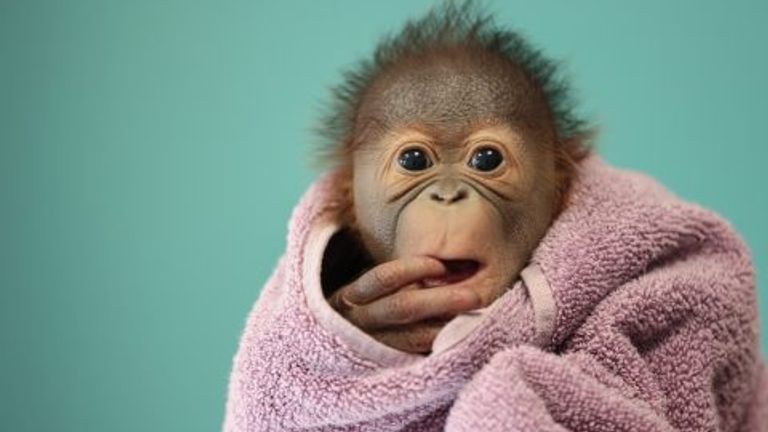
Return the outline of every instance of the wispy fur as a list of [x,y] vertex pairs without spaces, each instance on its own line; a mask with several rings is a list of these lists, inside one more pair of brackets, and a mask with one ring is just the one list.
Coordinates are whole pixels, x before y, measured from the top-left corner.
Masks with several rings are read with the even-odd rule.
[[534,47],[519,33],[496,23],[492,14],[485,12],[475,1],[466,1],[459,3],[448,1],[430,11],[421,18],[408,21],[398,33],[383,38],[378,44],[372,56],[362,60],[343,74],[343,81],[331,89],[331,101],[316,130],[323,139],[322,153],[339,162],[339,155],[349,151],[357,113],[366,91],[382,72],[405,58],[416,56],[440,48],[460,45],[478,49],[505,58],[521,70],[545,97],[559,142],[580,142],[583,146],[592,132],[587,121],[576,113],[570,87],[564,78],[559,64]]

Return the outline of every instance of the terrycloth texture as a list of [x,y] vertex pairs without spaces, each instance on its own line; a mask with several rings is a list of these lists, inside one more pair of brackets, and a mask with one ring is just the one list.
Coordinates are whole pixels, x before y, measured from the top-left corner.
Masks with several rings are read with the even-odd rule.
[[582,162],[569,207],[556,220],[532,256],[530,268],[538,268],[546,290],[529,295],[530,287],[520,283],[500,297],[467,335],[451,347],[427,356],[408,355],[384,346],[361,332],[340,335],[331,314],[308,304],[318,301],[319,265],[308,262],[306,252],[329,204],[336,199],[328,178],[317,183],[302,200],[291,219],[287,250],[249,315],[233,365],[224,425],[224,431],[749,431],[768,430],[768,381],[758,349],[758,327],[753,270],[746,247],[726,222],[711,212],[680,200],[644,175],[612,168],[595,156]]

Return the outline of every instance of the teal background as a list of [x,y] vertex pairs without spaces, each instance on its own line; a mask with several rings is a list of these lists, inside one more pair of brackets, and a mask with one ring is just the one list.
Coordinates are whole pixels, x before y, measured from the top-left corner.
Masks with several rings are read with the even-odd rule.
[[[0,10],[0,431],[208,431],[220,429],[229,370],[246,315],[284,246],[287,220],[293,205],[318,171],[311,168],[311,130],[329,87],[339,81],[341,69],[370,51],[379,35],[397,29],[404,19],[424,11],[433,1],[104,1],[1,1]],[[612,163],[649,172],[680,195],[712,208],[729,218],[752,247],[758,271],[762,313],[768,313],[768,249],[765,127],[768,116],[768,3],[756,1],[571,1],[491,2],[503,22],[514,24],[551,55],[566,61],[585,110],[601,127],[599,150]]]

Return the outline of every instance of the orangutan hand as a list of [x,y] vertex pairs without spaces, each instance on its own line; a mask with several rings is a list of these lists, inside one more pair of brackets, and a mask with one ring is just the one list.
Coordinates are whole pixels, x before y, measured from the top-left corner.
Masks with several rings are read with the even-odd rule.
[[402,351],[414,353],[425,353],[430,351],[433,340],[446,322],[458,314],[481,306],[481,299],[477,294],[460,283],[426,288],[430,284],[426,281],[438,279],[447,272],[442,262],[434,258],[422,256],[404,258],[381,264],[373,268],[351,283],[339,289],[328,298],[329,304],[350,322],[384,344]]

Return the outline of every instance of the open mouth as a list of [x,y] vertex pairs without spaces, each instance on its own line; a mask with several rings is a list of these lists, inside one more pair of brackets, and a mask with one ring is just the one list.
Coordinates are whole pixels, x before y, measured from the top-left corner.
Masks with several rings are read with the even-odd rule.
[[443,275],[438,277],[425,279],[423,282],[424,286],[428,288],[445,285],[454,284],[468,279],[474,276],[479,271],[481,266],[478,261],[470,259],[450,259],[448,260],[440,259],[446,269],[446,273]]

